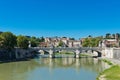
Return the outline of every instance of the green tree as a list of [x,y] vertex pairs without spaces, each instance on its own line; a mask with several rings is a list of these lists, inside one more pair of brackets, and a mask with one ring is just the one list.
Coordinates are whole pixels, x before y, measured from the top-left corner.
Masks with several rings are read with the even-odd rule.
[[16,44],[16,36],[14,35],[10,32],[3,32],[2,34],[1,32],[0,39],[0,45],[2,48],[10,50],[14,48]]
[[115,34],[112,34],[112,38],[115,39]]
[[88,47],[89,45],[89,39],[87,38],[86,37],[82,44],[83,47]]
[[37,46],[39,42],[36,37],[34,37],[34,36],[30,38],[31,46],[32,47],[37,47]]
[[17,46],[20,48],[27,49],[29,44],[29,41],[27,37],[23,36],[22,37],[21,35],[17,37]]
[[61,38],[68,38],[64,36],[64,37]]
[[4,43],[4,39],[0,34],[0,48],[2,48]]
[[60,41],[58,46],[62,46],[61,47],[65,44],[61,41]]
[[75,38],[70,38],[70,40],[75,40]]
[[107,33],[105,37],[106,39],[110,39],[111,38],[111,34],[109,33]]
[[118,33],[116,33],[115,37],[116,35],[116,38],[120,39],[120,34]]
[[39,38],[36,38],[40,41],[38,42],[44,42],[45,40],[43,36]]
[[12,54],[11,50],[15,47],[16,43],[16,36],[10,32],[4,32],[0,34],[0,48],[6,49],[7,53],[6,57],[7,55],[8,57],[8,58],[12,59]]
[[97,42],[96,44],[96,38],[91,38],[90,43],[90,47],[96,47]]
[[100,37],[96,37],[94,38],[85,38],[85,39],[82,44],[83,47],[97,47],[99,43],[99,41],[100,41],[104,38]]
[[92,38],[91,34],[90,36],[89,34],[88,38]]

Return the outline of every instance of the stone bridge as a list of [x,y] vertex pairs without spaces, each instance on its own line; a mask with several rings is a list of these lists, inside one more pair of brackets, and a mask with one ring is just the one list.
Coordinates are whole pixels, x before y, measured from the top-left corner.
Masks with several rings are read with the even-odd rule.
[[60,47],[55,48],[53,47],[54,48],[46,47],[33,47],[30,49],[40,52],[41,51],[45,51],[49,53],[49,57],[52,58],[56,57],[55,56],[55,52],[58,52],[63,50],[68,51],[74,52],[75,57],[78,58],[80,57],[80,53],[88,52],[92,52],[93,53],[97,55],[95,56],[101,57],[103,48],[97,47],[86,47],[72,48],[66,47],[62,47],[58,48]]

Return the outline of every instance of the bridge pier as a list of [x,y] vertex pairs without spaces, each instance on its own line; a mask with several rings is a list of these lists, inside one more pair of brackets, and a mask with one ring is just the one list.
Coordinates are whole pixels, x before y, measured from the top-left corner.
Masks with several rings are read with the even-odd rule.
[[54,58],[55,56],[54,51],[50,49],[49,52],[49,58]]
[[81,51],[77,50],[75,52],[75,58],[80,58],[80,52]]
[[98,57],[98,52],[94,51],[93,50],[93,55],[94,57]]

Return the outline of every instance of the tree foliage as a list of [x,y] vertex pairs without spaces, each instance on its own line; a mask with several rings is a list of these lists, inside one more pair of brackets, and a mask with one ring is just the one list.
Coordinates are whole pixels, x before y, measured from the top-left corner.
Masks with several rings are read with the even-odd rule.
[[37,41],[42,42],[46,41],[45,40],[43,36],[39,38],[37,38]]
[[22,36],[21,35],[17,37],[17,46],[20,48],[27,49],[29,44],[29,40],[26,38],[28,37]]
[[83,47],[98,47],[99,43],[100,40],[101,42],[102,38],[103,37],[97,37],[95,38],[85,38],[85,39],[82,44]]
[[120,33],[112,34],[108,33],[105,35],[105,39],[117,39],[115,38],[120,39]]
[[44,42],[44,37],[36,38],[38,37],[32,36],[33,37],[29,38],[30,44],[31,42],[31,47],[35,47],[39,46],[40,41],[41,42]]
[[70,40],[75,40],[75,38],[70,38]]
[[60,41],[58,46],[62,46],[61,47],[65,44],[61,41]]
[[32,47],[36,47],[39,43],[39,41],[37,41],[37,38],[33,36],[33,37],[30,38],[31,46]]
[[14,35],[10,32],[4,32],[0,34],[0,46],[1,48],[10,49],[14,48],[16,44],[16,36]]
[[106,37],[106,39],[110,39],[111,38],[111,34],[110,33],[106,33],[105,39]]

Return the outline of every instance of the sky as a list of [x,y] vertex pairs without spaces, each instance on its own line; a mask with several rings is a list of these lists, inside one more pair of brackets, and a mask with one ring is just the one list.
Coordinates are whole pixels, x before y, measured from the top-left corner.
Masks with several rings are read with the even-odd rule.
[[107,33],[119,33],[120,31],[120,1],[118,0],[0,0],[0,31],[8,31],[12,32],[17,35],[25,35],[41,37],[40,36],[48,37],[52,37],[57,36],[62,37],[64,36],[78,38],[87,37],[88,35],[97,36],[105,35]]

